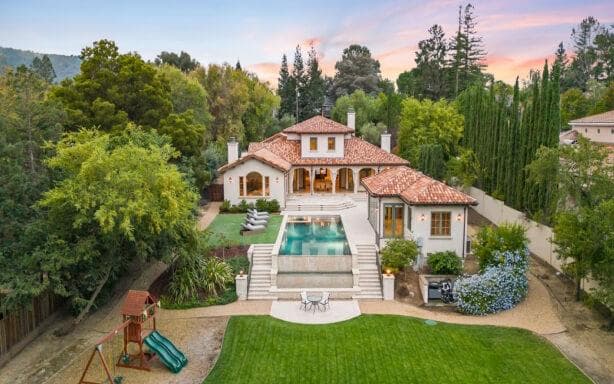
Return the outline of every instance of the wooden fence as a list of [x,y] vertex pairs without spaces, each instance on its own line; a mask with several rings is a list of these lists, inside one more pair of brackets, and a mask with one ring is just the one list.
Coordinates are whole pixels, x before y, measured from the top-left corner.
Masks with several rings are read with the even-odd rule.
[[207,195],[210,201],[223,201],[224,199],[224,195],[223,184],[212,184],[208,187],[207,191]]
[[51,318],[62,303],[53,293],[45,293],[33,299],[30,305],[20,309],[9,312],[0,312],[0,367],[29,342],[34,337],[40,332],[41,325],[47,320]]

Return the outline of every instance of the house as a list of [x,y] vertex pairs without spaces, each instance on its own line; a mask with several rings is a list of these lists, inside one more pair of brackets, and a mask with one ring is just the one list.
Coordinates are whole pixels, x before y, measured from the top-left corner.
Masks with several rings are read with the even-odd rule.
[[385,170],[378,174],[361,180],[368,194],[368,219],[376,234],[378,246],[383,247],[388,240],[395,238],[414,239],[421,248],[421,256],[426,257],[431,253],[450,250],[464,258],[466,251],[467,223],[467,213],[469,205],[477,205],[477,200],[445,184],[406,166],[402,166]]
[[321,116],[316,116],[287,128],[280,132],[260,142],[249,144],[247,152],[239,157],[239,143],[232,138],[228,143],[228,163],[219,169],[224,190],[224,198],[234,204],[239,204],[243,199],[249,203],[261,198],[278,200],[283,208],[288,196],[356,194],[365,190],[360,187],[359,180],[375,174],[386,168],[407,165],[407,161],[390,153],[390,134],[383,134],[380,148],[354,135],[355,113],[349,112],[347,126]]
[[235,205],[243,201],[254,202],[258,199],[277,199],[284,208],[288,199],[341,195],[347,195],[364,200],[366,190],[368,196],[368,208],[364,208],[376,235],[376,242],[381,248],[389,238],[414,238],[421,244],[423,256],[433,252],[451,250],[464,257],[468,206],[477,204],[474,199],[461,192],[408,167],[408,162],[390,152],[390,134],[384,133],[381,138],[381,147],[373,145],[354,135],[355,112],[349,111],[347,126],[321,116],[316,116],[292,126],[260,142],[249,144],[247,151],[239,157],[239,144],[234,140],[228,141],[228,163],[219,169],[224,190],[224,198]]
[[603,113],[594,115],[570,121],[569,123],[572,131],[585,137],[593,142],[605,144],[609,146],[614,146],[614,110]]

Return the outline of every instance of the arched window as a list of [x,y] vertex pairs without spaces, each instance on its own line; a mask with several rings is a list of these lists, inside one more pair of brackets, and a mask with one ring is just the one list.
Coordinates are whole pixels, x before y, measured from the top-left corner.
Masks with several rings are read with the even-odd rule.
[[263,190],[264,192],[263,185],[263,178],[261,174],[257,172],[251,172],[246,175],[246,196],[264,196]]

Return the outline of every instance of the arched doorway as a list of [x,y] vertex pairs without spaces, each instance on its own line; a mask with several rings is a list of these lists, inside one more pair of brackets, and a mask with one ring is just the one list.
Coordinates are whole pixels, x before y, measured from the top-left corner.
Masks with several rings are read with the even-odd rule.
[[311,179],[309,170],[304,168],[297,168],[293,170],[293,182],[292,189],[293,193],[310,193]]
[[[359,172],[359,181],[366,177],[368,177],[372,176],[376,174],[376,170],[373,168],[361,168]],[[360,191],[365,191],[364,187],[359,182],[358,189]]]
[[333,186],[332,171],[328,168],[315,168],[314,171],[314,181],[313,179],[314,187],[314,193],[332,193],[332,184]]
[[246,196],[264,196],[264,187],[263,178],[261,174],[257,172],[251,172],[246,175]]
[[335,188],[336,186],[336,193],[354,193],[354,184],[353,171],[349,168],[341,168],[337,172]]

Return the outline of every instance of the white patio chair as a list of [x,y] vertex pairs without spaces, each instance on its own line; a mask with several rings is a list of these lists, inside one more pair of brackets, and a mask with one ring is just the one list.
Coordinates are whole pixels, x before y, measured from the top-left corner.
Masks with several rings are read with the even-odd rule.
[[301,302],[300,309],[305,309],[303,310],[307,311],[307,305],[312,303],[307,299],[307,293],[306,291],[302,291],[300,294],[301,298]]
[[330,293],[328,292],[323,292],[322,297],[322,298],[319,303],[324,309],[324,310],[329,309],[330,309]]

